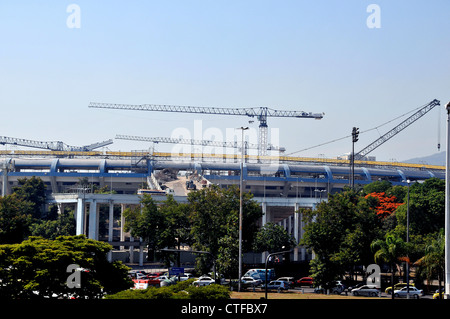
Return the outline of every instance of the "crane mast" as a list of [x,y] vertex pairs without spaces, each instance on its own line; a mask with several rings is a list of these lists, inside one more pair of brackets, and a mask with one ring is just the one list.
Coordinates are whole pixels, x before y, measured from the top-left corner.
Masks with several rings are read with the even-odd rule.
[[294,111],[276,110],[266,107],[244,108],[230,108],[208,107],[184,106],[149,104],[134,105],[130,104],[98,103],[92,101],[89,105],[90,108],[98,108],[115,109],[130,110],[149,111],[172,112],[221,115],[229,115],[246,116],[256,118],[260,122],[259,126],[258,151],[259,155],[267,155],[268,145],[268,132],[267,117],[309,118],[316,119],[322,119],[325,113],[316,113],[300,111]]

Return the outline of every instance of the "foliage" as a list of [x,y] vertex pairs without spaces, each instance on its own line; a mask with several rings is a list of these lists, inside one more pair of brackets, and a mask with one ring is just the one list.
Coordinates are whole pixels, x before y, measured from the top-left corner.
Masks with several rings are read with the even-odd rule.
[[376,209],[376,213],[379,218],[385,218],[389,216],[401,205],[403,205],[403,203],[401,203],[397,202],[397,197],[393,196],[388,196],[385,192],[377,193],[376,191],[365,196],[365,198],[372,197],[377,199],[378,201],[378,206],[374,209]]
[[163,244],[162,246],[160,240],[161,235],[164,230],[165,223],[163,215],[150,195],[144,194],[141,198],[141,206],[131,209],[129,208],[124,211],[125,224],[124,231],[130,231],[132,236],[139,236],[147,243],[149,251],[149,257],[152,261],[152,253],[161,248],[165,248]]
[[337,279],[347,270],[351,270],[354,265],[362,264],[366,265],[372,263],[373,257],[368,248],[374,239],[379,238],[381,232],[382,224],[373,212],[374,203],[354,191],[349,189],[341,193],[329,196],[328,202],[322,202],[315,211],[309,210],[303,210],[304,222],[306,222],[304,238],[301,243],[314,251],[316,258],[311,264],[312,275],[315,279],[315,284],[325,287],[332,281]]
[[0,198],[0,243],[18,243],[25,239],[31,233],[29,228],[33,220],[31,212],[32,210],[32,206],[30,202],[22,200],[17,194],[13,194]]
[[[190,209],[190,213],[191,233],[193,237],[193,247],[197,250],[207,251],[217,258],[217,270],[221,272],[225,275],[236,272],[238,263],[238,251],[240,192],[238,187],[231,187],[227,189],[222,189],[215,185],[188,194],[188,198]],[[243,210],[243,252],[248,251],[252,249],[253,238],[257,228],[257,221],[262,215],[262,211],[258,203],[253,200],[251,193],[244,193],[242,202]],[[204,273],[210,269],[212,260],[206,255],[202,255],[197,258],[197,269]]]
[[[410,235],[423,235],[440,232],[438,231],[444,227],[445,211],[445,181],[436,178],[426,179],[425,183],[415,183],[410,186],[409,215],[410,217]],[[397,224],[400,225],[398,231],[402,231],[406,239],[406,228],[401,226],[406,226],[407,205],[401,205],[396,212]]]
[[19,179],[18,182],[19,186],[13,188],[13,192],[16,194],[19,199],[29,203],[30,207],[29,213],[31,214],[33,218],[40,218],[43,211],[43,207],[45,204],[46,197],[45,194],[45,185],[43,181],[39,178],[33,177],[29,178]]
[[[393,287],[394,283],[395,270],[397,265],[404,261],[408,251],[406,243],[400,238],[390,234],[387,234],[384,240],[380,239],[376,240],[371,244],[371,248],[374,253],[374,258],[375,262],[385,262],[389,264],[391,268],[391,287]],[[394,294],[392,292],[392,298],[394,298]]]
[[[128,278],[128,268],[120,262],[109,263],[106,259],[106,254],[111,248],[110,244],[88,239],[84,235],[78,236],[60,236],[54,240],[50,240],[39,237],[31,237],[19,244],[0,245],[0,276],[2,287],[0,294],[1,298],[45,298],[74,296],[80,298],[100,298],[103,293],[113,293],[131,287],[133,282]],[[69,288],[67,284],[68,275],[67,268],[70,264],[75,264],[89,271],[81,273],[81,288]]]
[[214,284],[204,286],[196,287],[192,285],[193,279],[187,281],[183,281],[171,286],[159,287],[150,287],[146,289],[127,290],[119,292],[118,293],[105,296],[105,299],[195,299],[199,300],[212,299],[230,299],[230,290],[225,286]]
[[269,222],[264,225],[257,233],[255,237],[254,246],[254,250],[257,252],[262,252],[267,251],[271,253],[284,250],[288,250],[296,246],[296,243],[294,237],[288,234],[286,230],[281,226]]
[[438,280],[439,290],[440,292],[441,288],[441,283],[444,278],[445,262],[445,240],[444,229],[441,230],[434,238],[430,238],[427,243],[424,256],[415,263],[421,267],[422,271],[427,279],[429,280],[436,276]]

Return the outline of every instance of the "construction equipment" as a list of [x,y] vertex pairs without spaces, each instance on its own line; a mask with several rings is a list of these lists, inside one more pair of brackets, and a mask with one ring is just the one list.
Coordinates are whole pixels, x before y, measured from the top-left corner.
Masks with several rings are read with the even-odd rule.
[[93,108],[119,109],[128,110],[151,111],[169,112],[192,113],[203,114],[226,115],[237,115],[255,118],[260,122],[259,126],[258,149],[258,155],[267,155],[268,137],[268,132],[267,117],[309,118],[318,119],[322,119],[325,113],[315,113],[300,111],[288,111],[271,109],[267,107],[245,108],[229,108],[207,107],[184,106],[164,105],[147,104],[137,105],[124,104],[102,103],[91,102],[88,107]]
[[[116,135],[116,139],[132,140],[137,141],[142,141],[156,143],[163,143],[182,144],[197,145],[218,147],[229,148],[240,148],[242,147],[241,143],[233,142],[222,142],[207,140],[183,139],[179,138],[157,137],[147,137],[124,135]],[[284,152],[286,148],[272,145],[273,144],[268,144],[268,149],[277,151]],[[244,145],[245,149],[259,149],[259,145],[245,142]]]
[[113,143],[113,140],[111,139],[105,141],[79,147],[77,146],[71,146],[64,143],[60,141],[53,141],[49,142],[39,141],[17,138],[2,136],[0,136],[0,144],[2,145],[9,144],[42,149],[46,149],[54,151],[90,151]]
[[440,105],[440,101],[435,99],[424,106],[417,111],[398,125],[364,148],[360,151],[355,154],[354,155],[355,160],[359,160],[363,158],[368,154],[403,130],[410,125],[432,110],[435,106]]

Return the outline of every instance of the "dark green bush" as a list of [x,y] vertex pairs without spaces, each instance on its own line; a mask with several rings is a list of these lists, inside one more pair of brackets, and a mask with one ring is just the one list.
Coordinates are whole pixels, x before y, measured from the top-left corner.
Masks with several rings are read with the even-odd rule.
[[230,290],[225,286],[214,284],[206,286],[196,287],[192,286],[193,279],[190,280],[183,281],[171,286],[159,287],[151,287],[147,289],[126,290],[104,297],[107,299],[195,299],[199,300],[208,299],[230,299]]

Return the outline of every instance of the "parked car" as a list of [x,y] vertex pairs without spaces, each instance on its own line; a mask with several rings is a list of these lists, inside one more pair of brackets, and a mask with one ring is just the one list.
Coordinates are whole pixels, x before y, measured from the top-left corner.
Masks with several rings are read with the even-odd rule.
[[[402,289],[402,288],[407,286],[407,283],[398,283],[394,285],[394,289],[391,288],[393,287],[388,287],[385,289],[385,293],[390,294],[391,294],[392,290],[398,290]],[[410,283],[409,286],[411,287],[415,287],[414,283]]]
[[241,283],[246,286],[250,286],[255,287],[261,285],[263,281],[262,280],[253,278],[254,277],[250,277],[246,276],[248,277],[242,277],[241,279]]
[[[411,287],[410,285],[409,290],[409,295],[414,298],[419,299],[422,294],[423,297],[423,290],[420,290],[415,287]],[[407,295],[407,287],[405,287],[399,290],[394,290],[394,297],[406,297]]]
[[[333,287],[328,289],[330,294],[340,294],[345,290],[345,286],[339,281],[335,281],[331,287]],[[318,287],[314,289],[315,294],[316,293],[323,293],[323,294],[327,293],[327,290],[325,288],[321,287]]]
[[442,300],[443,298],[443,296],[445,292],[445,288],[441,288],[441,292],[439,294],[439,289],[437,289],[433,295],[433,297],[431,298],[436,299],[440,299],[440,295]]
[[[286,290],[288,289],[288,285],[284,281],[274,280],[275,281],[270,281],[268,285],[267,283],[267,289],[270,290],[276,290],[280,291],[282,290]],[[263,285],[263,287],[264,289],[266,285]]]
[[354,289],[359,288],[368,284],[365,282],[361,282],[363,283],[354,284],[356,285],[350,286],[348,287],[348,291],[350,291],[350,292]]
[[197,279],[199,280],[194,281],[193,284],[195,286],[205,286],[216,283],[215,282],[214,279],[208,276],[202,276]]
[[294,278],[292,277],[281,277],[276,280],[278,281],[283,281],[287,283],[288,287],[289,288],[293,288],[295,283]]
[[190,273],[185,273],[179,277],[180,279],[180,281],[185,281],[189,279],[194,278],[194,276]]
[[352,295],[357,296],[366,296],[375,297],[379,296],[380,292],[378,288],[374,285],[362,285],[361,287],[355,288],[351,290]]
[[303,277],[296,281],[296,284],[299,286],[307,286],[312,287],[314,283],[314,281],[312,277]]

